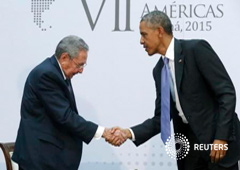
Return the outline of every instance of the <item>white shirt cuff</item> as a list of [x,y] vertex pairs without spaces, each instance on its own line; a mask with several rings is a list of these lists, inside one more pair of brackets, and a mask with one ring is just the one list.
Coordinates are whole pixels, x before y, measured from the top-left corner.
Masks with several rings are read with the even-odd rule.
[[94,136],[95,139],[97,140],[101,139],[102,136],[104,132],[105,128],[101,126],[98,126],[98,128]]
[[136,140],[135,137],[134,133],[131,128],[128,128],[132,136],[132,139],[130,140],[135,141]]

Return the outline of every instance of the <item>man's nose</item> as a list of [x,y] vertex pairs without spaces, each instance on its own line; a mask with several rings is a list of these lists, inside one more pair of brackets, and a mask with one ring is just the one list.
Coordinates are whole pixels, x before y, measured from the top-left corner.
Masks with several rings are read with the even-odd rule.
[[84,68],[82,66],[80,69],[79,67],[78,73],[82,74],[81,73],[83,72]]
[[140,39],[140,44],[144,44],[144,41],[142,37]]

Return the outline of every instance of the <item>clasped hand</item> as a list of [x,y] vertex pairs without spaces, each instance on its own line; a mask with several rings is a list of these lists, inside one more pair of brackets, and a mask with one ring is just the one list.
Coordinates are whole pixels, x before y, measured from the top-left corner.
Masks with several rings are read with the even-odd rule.
[[105,138],[105,141],[115,146],[119,146],[123,144],[128,138],[130,138],[129,132],[130,133],[128,129],[122,129],[119,127],[114,127],[110,129],[106,128],[105,129],[103,134],[103,138]]

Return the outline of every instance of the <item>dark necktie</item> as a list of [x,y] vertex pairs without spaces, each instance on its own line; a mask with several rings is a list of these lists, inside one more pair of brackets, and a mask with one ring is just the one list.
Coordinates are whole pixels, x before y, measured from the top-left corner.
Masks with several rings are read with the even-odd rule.
[[71,95],[72,98],[73,96],[73,92],[70,80],[68,79],[65,80],[65,81],[67,85],[69,91]]
[[164,144],[166,144],[167,139],[169,138],[171,134],[170,123],[170,83],[170,73],[168,65],[169,60],[167,59],[169,58],[164,57],[163,62],[164,60],[164,65],[161,72],[161,138]]
[[75,98],[72,87],[71,82],[69,79],[66,79],[65,81],[67,85],[70,95],[70,98],[74,107],[77,113],[77,111],[76,105]]

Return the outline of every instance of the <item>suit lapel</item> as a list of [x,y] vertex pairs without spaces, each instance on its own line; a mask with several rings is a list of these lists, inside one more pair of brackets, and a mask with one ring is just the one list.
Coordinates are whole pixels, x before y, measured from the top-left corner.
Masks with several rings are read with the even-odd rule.
[[182,79],[183,73],[184,57],[184,55],[182,53],[182,49],[180,41],[176,39],[173,40],[175,40],[174,43],[174,55],[175,57],[174,61],[175,65],[175,72],[176,80],[177,90],[179,94]]
[[[57,61],[55,56],[53,55],[50,59],[52,64],[56,67],[58,72],[61,76],[61,78],[65,87],[65,92],[67,95],[70,101],[70,105],[72,105],[72,106],[75,110],[77,112],[76,102],[75,101],[75,97],[73,92],[72,90],[72,95],[70,92],[68,88],[68,86],[65,80],[64,79],[63,74],[62,76],[62,72]],[[72,87],[71,82],[70,80],[70,85],[72,89]]]

